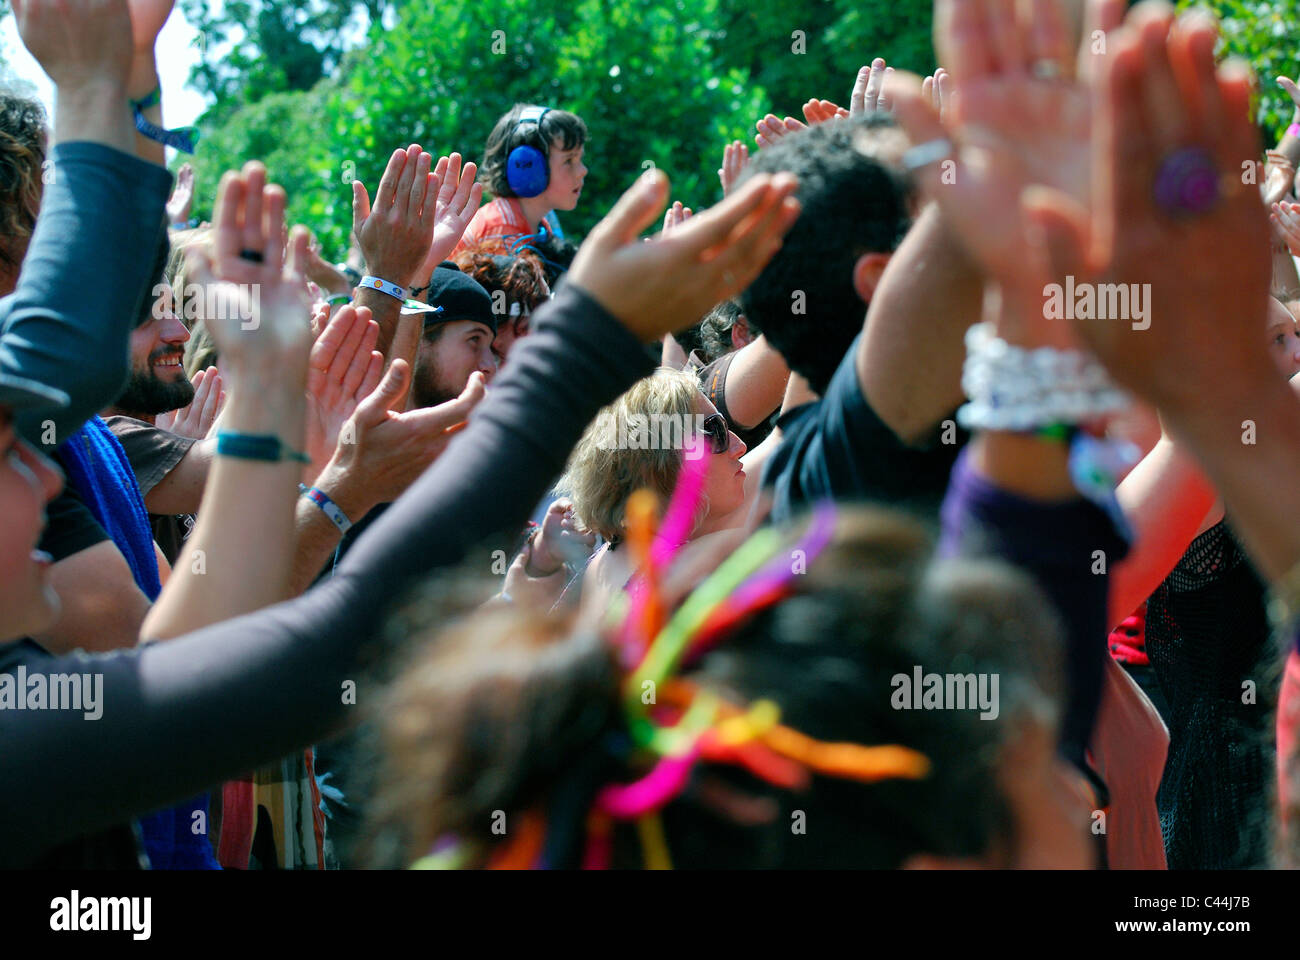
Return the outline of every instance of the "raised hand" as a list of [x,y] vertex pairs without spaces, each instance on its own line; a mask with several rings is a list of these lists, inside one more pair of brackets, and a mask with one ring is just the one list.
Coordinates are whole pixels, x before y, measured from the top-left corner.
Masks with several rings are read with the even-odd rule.
[[636,242],[638,235],[656,219],[666,203],[669,183],[662,171],[650,170],[637,181],[593,230],[580,249],[567,276],[567,282],[583,289],[644,342],[649,342],[702,315],[714,305],[748,286],[779,247],[783,237],[799,214],[799,203],[791,196],[798,183],[791,174],[754,176],[717,206],[696,215],[667,235],[661,234],[644,243]]
[[865,113],[889,110],[889,104],[886,93],[887,79],[893,74],[893,68],[887,67],[885,59],[877,57],[869,66],[860,67],[851,95],[849,114],[853,116]]
[[401,412],[410,386],[410,369],[405,360],[395,359],[375,390],[359,404],[342,431],[334,457],[324,472],[332,479],[325,481],[332,487],[341,484],[362,491],[370,504],[394,501],[443,452],[453,435],[464,426],[470,413],[486,394],[482,373],[473,373],[460,397],[434,407]]
[[1300,116],[1300,87],[1297,87],[1296,82],[1285,76],[1280,76],[1276,78],[1277,82],[1289,96],[1295,107],[1297,116]]
[[755,138],[757,145],[761,148],[772,146],[785,136],[808,128],[805,124],[792,117],[786,117],[782,121],[770,113],[756,123],[757,134]]
[[313,303],[310,323],[313,341],[317,340],[324,332],[330,320],[331,308],[330,304],[322,300]]
[[309,245],[307,262],[305,272],[310,281],[317,285],[323,296],[339,294],[351,294],[352,286],[338,268],[321,257],[319,243],[314,240]]
[[913,142],[932,150],[951,145],[950,159],[937,152],[914,172],[929,197],[938,203],[950,225],[987,272],[1008,291],[1028,302],[1041,299],[1041,280],[1023,269],[1033,254],[1020,209],[1020,195],[1033,184],[1059,189],[1080,204],[1087,204],[1090,179],[1091,101],[1088,88],[1074,79],[1075,63],[1068,49],[1064,14],[1059,0],[1042,0],[1027,8],[996,0],[937,0],[935,12],[936,48],[960,93],[954,104],[943,105],[944,75],[939,76],[940,98],[946,117],[934,106],[933,81],[928,92],[916,78],[899,72],[891,77],[895,113]]
[[810,99],[802,108],[805,119],[810,127],[833,120],[845,118],[851,116],[849,111],[828,100]]
[[1266,206],[1270,206],[1281,201],[1290,193],[1296,177],[1296,168],[1286,155],[1276,150],[1268,150],[1266,156],[1264,182],[1261,188],[1262,197]]
[[69,91],[100,87],[119,92],[124,89],[133,56],[132,19],[126,0],[65,0],[56,4],[45,0],[14,0],[12,6],[20,36],[24,44],[63,94]]
[[434,234],[439,184],[430,169],[432,158],[417,145],[412,145],[405,150],[395,150],[382,177],[372,206],[365,186],[359,181],[353,182],[353,219],[355,235],[371,275],[405,287],[421,282],[415,279],[429,253]]
[[286,260],[284,236],[286,197],[282,187],[266,184],[266,168],[256,160],[246,165],[241,173],[229,172],[220,181],[210,253],[206,245],[193,245],[187,252],[187,280],[208,287],[206,302],[215,306],[204,319],[222,358],[224,373],[238,389],[240,372],[246,367],[280,363],[285,380],[305,379],[308,347],[311,341],[309,300],[304,272],[310,235],[304,227],[295,227],[288,237]]
[[676,201],[665,212],[661,233],[666,234],[689,219],[693,214],[692,209],[683,207],[680,201]]
[[942,121],[948,119],[948,111],[955,101],[955,88],[950,74],[942,67],[938,67],[935,73],[925,78],[922,82],[921,93],[923,98],[929,98],[932,108]]
[[1273,203],[1271,207],[1270,219],[1276,235],[1283,240],[1292,256],[1300,256],[1300,204],[1292,202]]
[[180,409],[159,414],[155,418],[155,425],[178,435],[200,439],[205,439],[226,401],[219,368],[213,367],[196,372],[192,380],[195,391],[190,404]]
[[723,165],[718,171],[724,198],[730,194],[731,190],[749,163],[749,150],[748,146],[739,141],[733,141],[724,148]]
[[595,533],[579,531],[574,513],[572,501],[565,496],[551,502],[532,547],[532,555],[524,571],[530,576],[543,577],[555,573],[565,564],[579,565],[591,554],[596,538]]
[[[1095,88],[1098,123],[1093,145],[1096,182],[1089,215],[1056,193],[1040,192],[1026,208],[1034,225],[1042,231],[1055,273],[1148,288],[1149,327],[1142,329],[1111,319],[1077,318],[1074,327],[1120,382],[1153,402],[1175,423],[1232,400],[1245,387],[1277,380],[1258,329],[1266,315],[1271,267],[1266,216],[1255,191],[1240,184],[1242,164],[1258,155],[1258,136],[1250,120],[1250,73],[1241,63],[1215,67],[1216,26],[1206,15],[1188,14],[1170,28],[1172,13],[1162,5],[1141,4],[1114,37]],[[1181,212],[1157,201],[1157,184],[1174,176],[1169,158],[1184,156],[1190,146],[1221,172],[1214,202]],[[1214,271],[1186,271],[1182,264],[1213,262]],[[1224,422],[1240,422],[1238,411],[1229,409]]]
[[374,349],[378,339],[379,329],[367,308],[345,305],[335,314],[311,348],[307,381],[306,452],[312,458],[313,476],[320,471],[333,455],[345,423],[352,415],[361,401],[375,390],[383,374],[384,356]]
[[416,287],[426,285],[437,265],[450,257],[480,205],[484,186],[475,182],[477,171],[476,163],[468,162],[462,167],[462,158],[458,152],[440,158],[434,171],[434,178],[439,182],[434,215],[435,225],[431,245],[415,280]]
[[174,225],[182,225],[188,222],[192,206],[194,193],[194,172],[192,166],[188,163],[184,163],[178,171],[174,188],[166,207],[169,222]]

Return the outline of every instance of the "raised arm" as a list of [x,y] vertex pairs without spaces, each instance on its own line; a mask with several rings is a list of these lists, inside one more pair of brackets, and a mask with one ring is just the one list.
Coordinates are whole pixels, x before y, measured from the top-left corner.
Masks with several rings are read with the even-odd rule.
[[[1050,386],[1037,378],[1031,350],[1076,351],[1075,335],[1064,318],[1044,308],[1045,285],[1063,279],[1062,271],[1043,255],[1039,235],[1029,228],[1020,206],[1043,175],[1060,176],[1042,154],[1053,149],[1026,121],[1045,122],[1050,111],[1084,126],[1070,131],[1089,141],[1086,105],[1093,93],[1083,84],[1042,78],[1029,70],[1031,63],[1049,61],[1059,76],[1069,71],[1059,3],[1034,4],[1031,12],[1002,5],[939,0],[936,6],[936,36],[947,50],[964,109],[955,122],[959,152],[954,171],[957,183],[983,177],[990,192],[1011,204],[1005,231],[972,248],[989,274],[990,312],[1000,344],[980,336],[970,339],[969,369],[987,373],[967,378],[972,404],[964,411],[977,435],[956,466],[943,513],[945,551],[991,555],[1020,568],[1035,580],[1059,613],[1068,686],[1061,732],[1061,752],[1081,766],[1091,736],[1102,691],[1109,565],[1123,558],[1128,546],[1103,508],[1079,495],[1068,465],[1079,437],[1063,443],[1057,427],[1081,428],[1104,415],[1116,397],[1088,374],[1061,374]],[[969,230],[968,210],[991,199],[987,196],[947,197],[953,186],[928,169],[922,180],[931,196]],[[909,130],[924,129],[917,120],[933,123],[925,136],[947,134],[935,115],[925,116],[915,81],[900,89],[899,110],[909,110]],[[1017,55],[993,57],[993,38],[1000,37]],[[989,131],[978,141],[964,140],[978,129]],[[1058,393],[1068,389],[1076,402],[1063,403]]]
[[727,367],[724,393],[727,409],[733,423],[745,429],[752,429],[761,423],[780,407],[790,373],[789,367],[780,353],[771,346],[765,336],[760,337],[736,351]]
[[1131,614],[1153,592],[1175,567],[1202,526],[1217,497],[1202,469],[1185,447],[1163,434],[1155,446],[1118,486],[1117,493],[1119,503],[1132,529],[1134,548],[1126,559],[1112,570],[1108,622],[1112,627]]
[[[1256,564],[1269,579],[1280,580],[1300,558],[1300,524],[1277,521],[1276,496],[1300,470],[1300,405],[1288,384],[1279,377],[1256,330],[1267,314],[1270,271],[1266,214],[1255,190],[1224,191],[1210,203],[1176,217],[1158,203],[1152,185],[1163,174],[1162,163],[1190,142],[1198,163],[1235,171],[1258,154],[1258,136],[1250,120],[1250,77],[1245,66],[1231,61],[1216,69],[1213,53],[1217,30],[1210,19],[1190,14],[1181,19],[1167,48],[1156,40],[1165,25],[1154,15],[1124,32],[1109,59],[1112,102],[1137,105],[1113,110],[1110,144],[1114,159],[1102,171],[1100,201],[1090,217],[1055,210],[1044,218],[1054,259],[1067,271],[1151,285],[1151,324],[1146,330],[1099,320],[1076,320],[1077,328],[1119,381],[1160,408],[1172,435],[1197,457],[1222,497]],[[1145,81],[1143,57],[1157,50],[1180,83],[1159,94]],[[1215,271],[1186,273],[1175,266],[1214,257]],[[1253,446],[1241,442],[1249,424],[1261,439]]]
[[59,412],[24,411],[15,420],[22,437],[50,451],[90,416],[115,400],[128,374],[127,339],[144,306],[144,296],[161,267],[165,204],[172,179],[165,169],[134,157],[135,135],[126,101],[127,74],[133,60],[131,23],[125,0],[106,3],[73,0],[62,4],[22,2],[13,5],[23,40],[57,86],[53,172],[15,292],[0,302],[0,369],[66,392],[72,403]]
[[[212,252],[195,247],[187,257],[187,278],[207,291],[205,301],[215,306],[206,320],[234,386],[223,419],[224,442],[269,437],[278,450],[258,459],[218,454],[210,470],[195,531],[187,541],[168,584],[146,618],[141,631],[143,639],[167,639],[286,598],[293,543],[293,508],[301,466],[286,454],[302,450],[308,353],[310,345],[309,310],[304,272],[309,236],[305,228],[295,227],[289,239],[286,263],[283,237],[286,196],[280,186],[267,186],[264,166],[250,162],[241,174],[226,173],[218,191]],[[258,308],[250,324],[239,319],[249,315],[248,289],[258,290]],[[260,260],[245,259],[242,252],[259,251]]]
[[489,532],[519,527],[593,415],[651,368],[641,346],[666,332],[666,318],[706,308],[749,283],[774,252],[797,213],[793,178],[754,178],[720,206],[699,216],[670,238],[637,244],[636,237],[663,209],[667,186],[662,174],[654,173],[634,187],[588,238],[559,297],[537,313],[536,327],[448,457],[441,458],[357,543],[332,580],[294,601],[207,628],[195,634],[110,657],[41,660],[38,670],[102,673],[104,713],[93,725],[72,711],[0,712],[0,735],[20,748],[0,752],[0,865],[24,865],[57,843],[189,795],[202,787],[326,736],[347,721],[347,683],[359,684],[358,650],[380,633],[386,612],[413,581],[457,561]]
[[[433,238],[436,195],[440,185],[431,169],[432,156],[414,144],[404,150],[395,150],[384,172],[372,203],[365,186],[359,181],[353,182],[353,210],[354,232],[365,261],[368,275],[405,290],[428,281],[415,279]],[[379,327],[378,350],[391,361],[399,324],[402,299],[363,285],[357,289],[356,306],[368,308]]]
[[928,205],[884,270],[870,304],[856,358],[858,377],[865,397],[879,416],[904,442],[916,442],[929,434],[940,420],[951,413],[961,400],[961,368],[964,355],[963,339],[966,329],[980,318],[984,288],[982,272],[955,235],[935,204]]

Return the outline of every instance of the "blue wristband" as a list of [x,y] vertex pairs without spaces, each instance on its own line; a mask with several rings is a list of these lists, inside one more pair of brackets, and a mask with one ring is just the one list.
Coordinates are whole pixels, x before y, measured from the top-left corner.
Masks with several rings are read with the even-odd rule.
[[188,154],[193,154],[200,135],[198,128],[193,126],[167,130],[152,123],[146,118],[137,106],[134,111],[135,126],[138,132],[148,138]]
[[402,302],[406,302],[407,296],[406,289],[398,285],[371,275],[365,275],[358,286],[375,290],[386,294]]
[[217,454],[236,458],[276,462],[287,460],[310,463],[311,459],[307,454],[294,451],[282,442],[278,436],[246,434],[234,431],[219,431],[217,437]]
[[341,534],[346,534],[352,526],[352,523],[334,501],[325,493],[317,487],[307,487],[304,483],[299,483],[300,494],[315,504],[337,528]]

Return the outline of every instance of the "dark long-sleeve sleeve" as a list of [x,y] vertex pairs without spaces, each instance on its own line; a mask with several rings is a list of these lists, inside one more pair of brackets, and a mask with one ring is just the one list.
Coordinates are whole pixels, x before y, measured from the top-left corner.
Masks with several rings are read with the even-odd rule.
[[[85,142],[58,143],[51,152],[54,176],[45,191],[42,206],[15,291],[0,302],[0,370],[63,390],[72,400],[66,410],[23,410],[15,420],[19,434],[30,442],[54,441],[42,447],[47,452],[74,432],[85,420],[117,399],[129,371],[128,340],[153,282],[165,229],[164,211],[173,178],[164,168],[102,145]],[[47,420],[55,424],[52,438],[42,426]]]
[[1110,567],[1126,555],[1129,547],[1103,509],[1083,498],[1060,502],[1031,501],[1009,494],[972,470],[965,451],[956,463],[942,511],[941,554],[994,556],[1029,573],[1057,611],[1064,631],[1067,696],[1061,731],[1061,753],[1081,765],[1091,735],[1101,695],[1108,629],[1106,619]]
[[[50,846],[191,795],[207,786],[330,735],[349,721],[343,684],[358,677],[357,651],[378,635],[389,607],[414,580],[460,560],[470,548],[494,533],[521,526],[592,416],[652,367],[636,340],[584,293],[568,288],[537,313],[536,331],[514,349],[510,364],[473,417],[470,427],[358,542],[334,577],[301,597],[173,640],[111,655],[23,660],[29,671],[103,673],[102,718],[90,721],[73,711],[0,712],[0,864],[26,864]],[[13,656],[0,670],[14,672]]]

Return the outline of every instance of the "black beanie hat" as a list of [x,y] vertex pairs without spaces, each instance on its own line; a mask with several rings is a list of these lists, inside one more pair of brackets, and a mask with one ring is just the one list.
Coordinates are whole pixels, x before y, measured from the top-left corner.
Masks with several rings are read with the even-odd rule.
[[428,291],[428,302],[430,306],[442,308],[441,313],[424,313],[424,326],[426,330],[435,324],[459,321],[475,321],[488,326],[495,336],[497,329],[497,317],[492,308],[492,300],[488,293],[477,281],[465,274],[452,261],[444,261],[433,272]]

